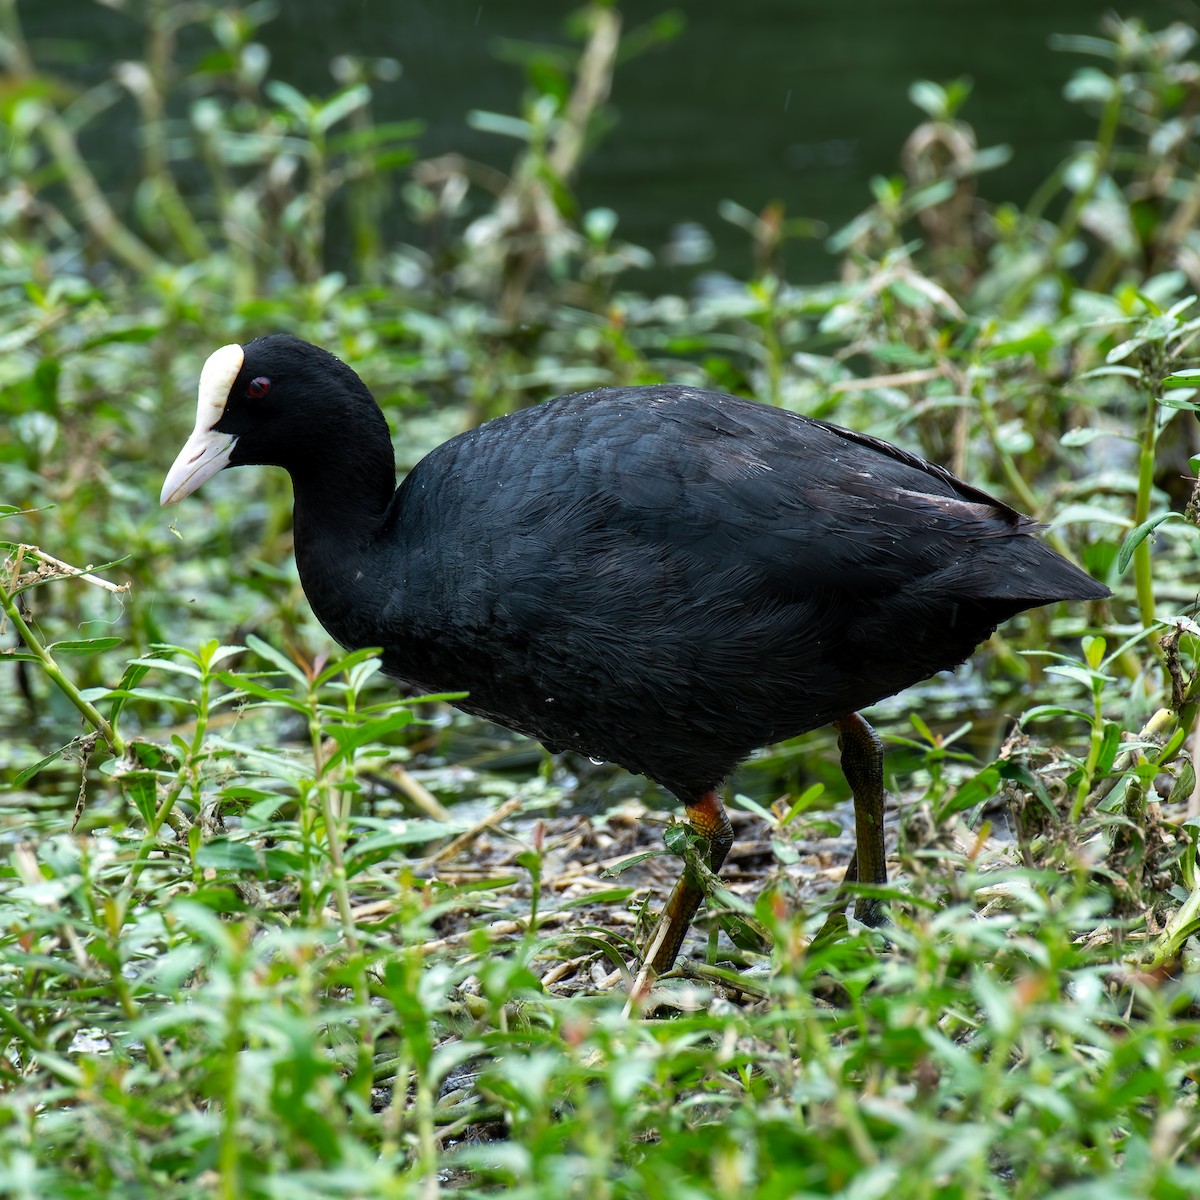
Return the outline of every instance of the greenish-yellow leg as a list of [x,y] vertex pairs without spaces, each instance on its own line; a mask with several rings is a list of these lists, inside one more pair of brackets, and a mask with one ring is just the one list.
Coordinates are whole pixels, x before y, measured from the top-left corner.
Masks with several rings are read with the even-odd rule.
[[[843,885],[858,882],[883,886],[887,881],[884,823],[883,748],[880,740],[868,722],[856,712],[833,722],[838,734],[842,769],[854,796],[856,849],[846,872]],[[885,919],[881,902],[873,897],[861,896],[856,899],[855,916],[866,926],[879,926]]]
[[[704,897],[703,890],[687,868],[671,892],[643,954],[643,965],[632,990],[635,997],[639,997],[647,991],[654,978],[670,969],[674,963],[691,922]],[[719,870],[732,844],[733,832],[723,803],[714,789],[706,793],[694,803],[684,806],[692,828],[709,843],[708,866],[715,872]]]

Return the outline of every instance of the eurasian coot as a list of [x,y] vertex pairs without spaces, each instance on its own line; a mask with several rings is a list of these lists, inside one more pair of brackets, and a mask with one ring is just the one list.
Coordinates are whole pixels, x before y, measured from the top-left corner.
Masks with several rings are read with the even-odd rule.
[[[227,465],[283,466],[294,482],[295,555],[304,590],[320,622],[343,647],[381,646],[385,671],[428,691],[467,691],[460,707],[542,741],[551,751],[572,750],[645,775],[677,795],[719,870],[733,835],[717,789],[737,764],[757,748],[833,722],[855,801],[857,851],[846,878],[885,883],[882,748],[857,710],[964,660],[999,623],[1025,609],[1061,600],[1100,599],[1110,592],[1037,539],[1030,519],[947,472],[883,441],[755,402],[681,385],[608,388],[567,396],[499,419],[449,440],[423,459],[397,489],[389,426],[355,371],[328,353],[290,335],[273,335],[215,350],[201,372],[196,427],[162,485],[161,503],[178,502]],[[645,954],[644,977],[670,968],[703,894],[684,872]],[[878,906],[860,896],[858,915],[874,923]]]

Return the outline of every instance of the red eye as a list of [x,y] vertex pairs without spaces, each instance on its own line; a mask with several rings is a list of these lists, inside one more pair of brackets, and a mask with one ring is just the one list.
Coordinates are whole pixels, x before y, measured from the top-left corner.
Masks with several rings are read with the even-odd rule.
[[271,382],[269,378],[261,376],[253,378],[248,385],[246,394],[249,398],[258,399],[267,395],[271,386]]

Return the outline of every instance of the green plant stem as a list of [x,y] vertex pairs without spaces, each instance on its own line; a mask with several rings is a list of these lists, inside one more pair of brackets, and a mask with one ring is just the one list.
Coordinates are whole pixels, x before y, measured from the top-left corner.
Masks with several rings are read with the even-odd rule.
[[566,182],[574,174],[583,156],[589,124],[597,108],[607,100],[620,46],[621,16],[615,8],[599,4],[590,4],[586,10],[586,19],[589,23],[588,38],[579,60],[574,86],[565,106],[562,118],[555,126],[551,145],[547,154],[548,165],[554,175]]
[[[109,974],[110,984],[116,994],[122,1010],[128,1020],[132,1022],[141,1019],[143,1013],[132,993],[129,982],[121,973],[121,965],[122,961],[115,931],[110,951],[114,968]],[[170,1063],[161,1041],[156,1034],[152,1033],[145,1037],[144,1042],[148,1059],[155,1068],[162,1071],[171,1071]]]
[[315,695],[310,694],[309,731],[314,760],[314,783],[318,791],[333,873],[333,891],[347,944],[352,953],[358,953],[359,947],[351,909],[340,829],[340,815],[335,809],[331,786],[326,772],[322,745],[323,739]]
[[1172,961],[1177,958],[1185,943],[1200,927],[1200,887],[1194,889],[1173,916],[1155,946],[1152,961],[1155,966]]
[[257,283],[254,255],[247,244],[248,234],[231,215],[236,209],[236,190],[220,151],[220,134],[215,130],[205,128],[199,131],[200,157],[206,167],[231,264],[230,302],[235,308],[249,300],[256,292]]
[[[74,134],[58,112],[46,105],[42,111],[38,131],[77,204],[85,226],[115,257],[141,275],[153,275],[163,264],[158,256],[118,219],[85,160]],[[13,86],[27,84],[37,76],[16,14],[16,0],[0,0],[0,31],[3,35],[4,55]]]
[[[366,281],[378,282],[384,277],[380,230],[383,210],[387,195],[382,174],[369,151],[352,149],[348,151],[348,177],[354,184],[346,191],[346,210],[356,268]],[[353,132],[365,139],[371,128],[372,121],[369,105],[352,113],[348,120]]]
[[1118,76],[1113,79],[1113,86],[1102,113],[1094,145],[1094,164],[1086,185],[1074,194],[1058,227],[1055,238],[1046,252],[1045,263],[1052,268],[1061,252],[1077,231],[1083,212],[1092,199],[1109,166],[1112,156],[1119,127],[1122,104],[1122,93]]
[[1093,709],[1090,740],[1088,753],[1070,813],[1069,822],[1072,827],[1076,826],[1081,818],[1088,795],[1090,794],[1103,742],[1104,722],[1103,718],[1102,697],[1103,690],[1101,685],[1093,684]]
[[[1032,515],[1037,515],[1040,506],[1037,498],[1012,456],[1000,443],[999,430],[994,409],[985,388],[981,385],[975,389],[978,411],[990,444],[1002,468],[1006,481],[1018,499],[1018,503],[1022,510]],[[1070,551],[1059,533],[1052,531],[1047,537],[1047,541],[1061,554],[1070,558]]]
[[[1151,395],[1147,417],[1140,442],[1138,473],[1138,484],[1134,516],[1134,527],[1139,526],[1149,518],[1151,505],[1157,441],[1155,398]],[[1139,614],[1143,627],[1148,629],[1155,624],[1155,603],[1150,542],[1150,538],[1144,538],[1133,552],[1133,571]]]
[[1055,196],[1063,188],[1066,169],[1066,162],[1058,164],[1036,189],[1025,210],[1025,219],[1031,225],[1038,221]]
[[986,379],[981,377],[973,391],[978,411],[990,444],[1002,468],[1007,483],[1017,497],[1020,505],[1027,513],[1035,514],[1039,508],[1037,499],[1029,485],[1018,468],[1012,456],[1000,443],[998,425],[994,409],[986,388]]
[[773,405],[778,406],[782,403],[782,386],[786,353],[780,333],[777,303],[781,284],[775,276],[765,276],[754,286],[762,291],[763,309],[760,322],[763,338],[764,363],[767,372],[768,388],[767,400]]
[[300,274],[307,282],[315,282],[323,273],[324,253],[324,237],[328,199],[335,187],[329,173],[328,154],[324,132],[314,127],[309,130],[308,163],[311,179],[308,201],[302,226],[297,239],[301,252]]
[[10,1038],[36,1052],[44,1049],[44,1041],[34,1028],[21,1021],[10,1008],[7,1004],[0,1004],[0,1028],[7,1032]]
[[196,261],[211,253],[211,248],[180,193],[170,166],[166,116],[166,101],[178,30],[190,8],[167,0],[156,0],[148,6],[147,21],[146,69],[144,81],[139,74],[130,74],[130,88],[141,110],[146,181],[153,184],[155,206],[186,259]]
[[120,899],[119,919],[122,923],[126,919],[136,885],[158,843],[160,830],[173,810],[186,784],[191,781],[199,810],[198,766],[203,757],[203,746],[208,724],[212,677],[210,672],[211,662],[206,658],[202,658],[196,720],[190,745],[173,784],[157,807],[153,819],[143,836],[125,882]]
[[96,731],[100,734],[114,755],[119,757],[125,754],[126,743],[108,720],[89,701],[84,698],[72,680],[64,673],[48,650],[39,640],[21,614],[15,595],[0,587],[4,612],[20,636],[25,646],[38,660],[43,671]]
[[419,1152],[422,1178],[421,1193],[423,1200],[435,1200],[439,1193],[437,1141],[435,1130],[433,1085],[426,1071],[419,1071],[417,1075],[415,1103]]
[[[1101,116],[1094,144],[1094,162],[1088,182],[1073,194],[1051,241],[1042,252],[1037,270],[1030,270],[1025,279],[1014,288],[1005,306],[1006,315],[1013,316],[1023,308],[1033,288],[1046,269],[1053,270],[1063,250],[1078,229],[1083,214],[1110,165],[1119,128],[1122,105],[1119,64],[1118,69],[1114,71],[1113,85]],[[1060,169],[1036,193],[1027,211],[1027,218],[1031,224],[1036,220],[1054,192],[1065,177],[1065,172]]]
[[316,693],[309,692],[309,729],[314,761],[314,783],[318,790],[332,869],[331,882],[347,951],[357,961],[354,977],[356,998],[363,1015],[359,1027],[360,1033],[355,1074],[362,1096],[368,1098],[373,1078],[372,1053],[373,1033],[369,1022],[370,1002],[370,988],[351,906],[341,833],[341,815],[335,806],[332,783],[326,770],[319,707]]
[[243,1193],[241,1181],[238,1124],[239,1109],[238,1096],[239,1065],[245,1039],[241,1023],[243,1004],[241,989],[241,956],[239,952],[231,981],[232,991],[229,1002],[228,1019],[224,1050],[224,1086],[219,1147],[220,1179],[221,1196],[226,1200],[239,1200]]

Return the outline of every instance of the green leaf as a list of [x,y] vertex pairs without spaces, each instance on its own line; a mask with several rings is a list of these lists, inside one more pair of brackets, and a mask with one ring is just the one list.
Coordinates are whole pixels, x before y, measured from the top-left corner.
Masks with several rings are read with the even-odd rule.
[[214,645],[210,643],[206,650],[204,659],[210,671],[218,664],[228,658],[245,652],[246,647],[238,644],[226,644]]
[[533,133],[533,126],[526,120],[482,110],[472,110],[467,115],[467,124],[476,130],[512,137],[521,141],[529,141]]
[[292,678],[307,692],[309,688],[309,678],[299,665],[294,662],[270,644],[254,635],[249,635],[246,639],[247,647],[255,652],[259,657],[264,659]]
[[1183,387],[1194,387],[1200,383],[1200,368],[1190,368],[1172,372],[1162,380],[1163,386],[1168,388]]
[[1176,395],[1169,395],[1159,398],[1158,403],[1160,407],[1175,410],[1190,411],[1200,413],[1200,403],[1191,398],[1197,393],[1195,388],[1191,388]]
[[997,342],[985,349],[982,356],[984,361],[991,362],[999,359],[1030,354],[1038,355],[1046,352],[1058,345],[1053,333],[1045,327],[1039,327],[1019,337]]
[[116,636],[108,636],[90,639],[72,640],[66,640],[50,644],[47,648],[51,653],[83,656],[102,652],[122,644],[123,639]]
[[64,746],[43,758],[36,763],[20,771],[13,780],[12,784],[13,788],[19,788],[35,776],[43,769],[60,758],[68,747]]
[[1185,521],[1181,513],[1170,511],[1155,515],[1137,526],[1128,533],[1122,542],[1117,554],[1117,565],[1118,573],[1123,573],[1128,566],[1136,549],[1149,534],[1162,524],[1172,521]]
[[203,674],[189,657],[189,661],[177,662],[163,658],[153,657],[143,657],[135,661],[148,667],[170,673],[181,674],[198,682]]
[[1122,745],[1121,737],[1122,731],[1121,727],[1115,722],[1106,722],[1103,730],[1100,748],[1095,769],[1096,776],[1106,775],[1112,768],[1118,752]]
[[1072,679],[1083,684],[1090,690],[1098,676],[1096,672],[1087,670],[1083,666],[1067,665],[1054,665],[1046,667],[1046,674],[1059,676]]
[[790,807],[780,823],[783,828],[791,823],[797,816],[811,808],[824,793],[824,783],[815,783],[807,787]]
[[255,849],[244,841],[237,841],[224,837],[217,837],[198,847],[194,857],[196,865],[201,868],[233,872],[258,872],[261,867],[260,857]]
[[330,724],[325,726],[325,732],[337,742],[339,748],[328,760],[328,766],[334,766],[351,757],[354,751],[367,743],[385,738],[390,734],[411,724],[413,720],[413,713],[407,708],[401,707],[386,717],[365,722],[357,726]]
[[312,103],[294,87],[276,78],[265,85],[264,91],[274,102],[307,125],[313,120],[315,111]]
[[1050,47],[1057,51],[1092,55],[1111,61],[1124,52],[1124,48],[1111,39],[1087,35],[1063,34],[1051,34],[1048,40]]
[[677,822],[667,826],[664,832],[664,844],[669,852],[680,857],[683,857],[697,835],[690,825],[681,822]]
[[[340,132],[328,141],[329,150],[337,152],[371,152],[373,165],[379,166],[379,148],[389,143],[411,142],[424,134],[425,122],[418,120],[382,122],[359,129],[351,129]],[[397,149],[391,153],[402,153],[411,159],[412,149]]]
[[1106,639],[1102,636],[1086,636],[1081,643],[1088,666],[1094,671],[1099,670],[1104,658],[1106,650]]
[[360,649],[349,654],[324,668],[317,676],[314,682],[314,688],[322,687],[331,680],[344,673],[348,675],[356,666],[381,654],[381,648],[375,647],[369,647]]
[[656,858],[663,857],[666,852],[663,848],[632,855],[600,871],[600,878],[614,878],[629,869],[645,861]]
[[[1146,344],[1147,338],[1138,336],[1127,340],[1113,347],[1106,355],[1106,362],[1110,364],[1116,364],[1121,362],[1137,349]],[[1133,368],[1128,368],[1135,378],[1141,374]],[[1098,372],[1088,372],[1093,375]]]
[[174,755],[164,747],[151,742],[134,740],[127,744],[127,752],[143,767],[153,770],[157,770],[169,766],[172,770],[178,765]]
[[771,945],[771,937],[763,927],[752,917],[747,917],[739,913],[721,912],[718,917],[721,928],[737,948],[757,953],[766,953]]
[[1022,727],[1032,721],[1043,718],[1072,717],[1084,721],[1090,722],[1091,718],[1088,714],[1061,704],[1042,704],[1031,708],[1021,715],[1020,722]]
[[740,793],[736,793],[731,803],[757,816],[762,820],[775,825],[775,816],[766,808],[753,799]]
[[800,859],[800,855],[794,846],[780,838],[770,838],[773,853],[777,861],[784,866],[795,865]]
[[463,832],[468,826],[423,818],[382,821],[365,823],[385,826],[380,832],[355,843],[348,853],[359,856],[373,854],[382,848],[388,850],[398,847],[426,844],[432,841],[455,836]]
[[1070,504],[1059,510],[1049,524],[1051,529],[1078,522],[1093,522],[1119,526],[1126,529],[1130,523],[1127,517],[1095,504]]
[[[951,179],[940,179],[913,191],[906,197],[906,210],[914,214],[943,203],[951,198],[956,192],[958,185],[956,181]],[[949,295],[938,286],[920,276],[911,275],[906,277],[920,290],[923,283],[936,290],[937,293],[949,300]]]
[[971,170],[976,174],[997,169],[1006,165],[1012,160],[1014,151],[1011,145],[1003,143],[977,150],[970,163]]
[[308,713],[308,706],[302,699],[298,699],[292,692],[281,688],[271,688],[244,675],[222,672],[216,677],[222,682],[242,693],[246,693],[270,704],[280,704],[302,713]]
[[192,891],[189,898],[192,902],[206,907],[215,913],[230,915],[247,911],[247,905],[234,886],[210,884]]
[[1002,776],[998,766],[989,765],[962,783],[953,795],[944,802],[937,813],[939,821],[950,815],[972,808],[995,795],[1001,784]]
[[323,133],[369,103],[372,95],[370,87],[362,82],[347,88],[319,107],[313,117],[313,125],[319,132]]
[[909,717],[910,722],[924,740],[930,746],[937,746],[937,739],[927,724],[921,716],[914,712],[910,712]]
[[195,708],[197,702],[187,697],[171,694],[161,690],[136,687],[131,688],[119,687],[111,690],[106,688],[88,689],[81,693],[86,700],[93,701],[108,698],[117,698],[123,701],[133,699],[156,703],[179,705]]
[[595,891],[567,899],[558,904],[557,908],[561,910],[567,910],[579,907],[589,907],[593,905],[605,905],[621,903],[628,899],[637,890],[632,887],[618,887]]
[[947,113],[947,94],[944,88],[935,82],[924,80],[918,80],[911,84],[908,91],[908,100],[933,120],[945,120]]
[[1069,448],[1075,448],[1084,446],[1099,438],[1113,436],[1108,431],[1092,428],[1080,428],[1076,427],[1066,432],[1060,439],[1060,445]]
[[111,702],[108,719],[115,726],[121,713],[129,698],[130,690],[137,687],[150,669],[150,664],[139,660],[135,660],[127,665],[116,691],[110,694]]
[[1081,380],[1086,380],[1094,378],[1117,376],[1135,379],[1140,378],[1140,372],[1135,368],[1115,365],[1091,369],[1077,377]]
[[152,826],[156,815],[157,801],[157,775],[152,771],[139,769],[125,772],[120,775],[120,784],[128,799],[134,806],[140,817],[147,826]]

